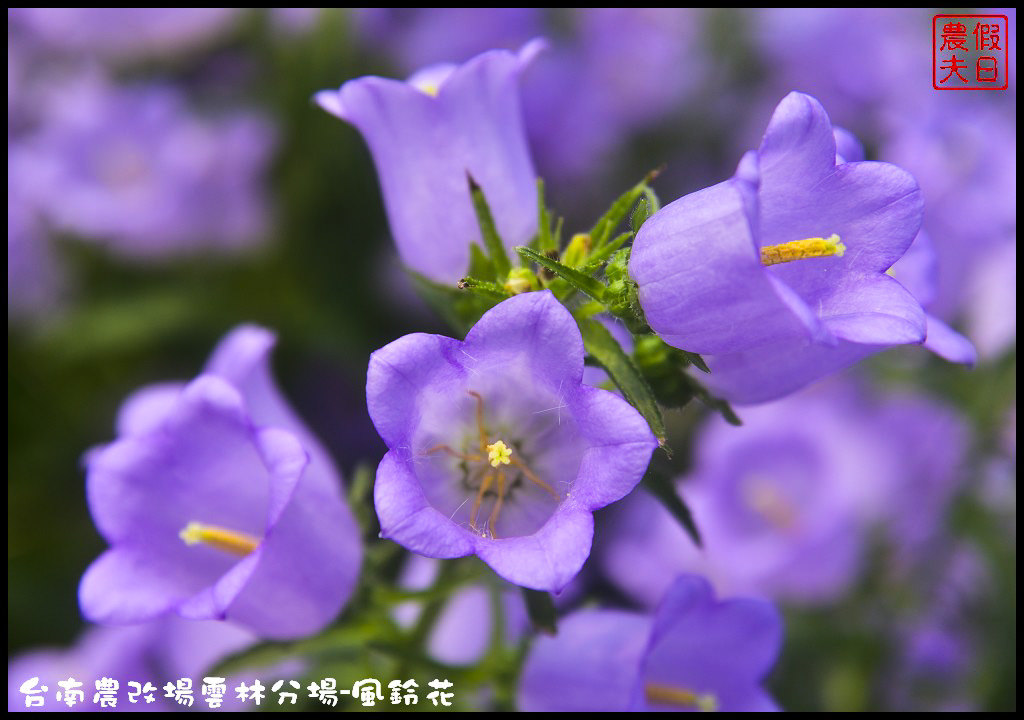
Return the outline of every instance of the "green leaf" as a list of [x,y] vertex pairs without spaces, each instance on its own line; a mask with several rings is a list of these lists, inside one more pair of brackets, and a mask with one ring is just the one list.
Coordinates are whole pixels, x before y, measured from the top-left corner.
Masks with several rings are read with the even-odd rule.
[[551,595],[546,592],[526,588],[522,588],[524,598],[530,620],[535,629],[548,635],[554,636],[557,632],[555,607]]
[[475,242],[470,245],[470,257],[469,276],[475,278],[488,281],[495,281],[498,279],[495,273],[494,264]]
[[691,386],[695,396],[699,398],[703,404],[719,412],[728,423],[735,426],[742,426],[742,421],[736,414],[728,402],[720,398],[713,396],[699,381],[685,373],[683,376]]
[[512,295],[500,285],[496,283],[477,279],[470,277],[461,279],[457,287],[461,290],[465,290],[480,295],[485,298],[493,299],[500,302]]
[[631,216],[631,229],[634,234],[638,232],[644,223],[653,213],[650,211],[649,204],[645,198],[641,197]]
[[481,231],[485,248],[493,264],[497,279],[505,278],[511,268],[510,262],[501,238],[497,231],[490,209],[483,192],[470,175],[468,178],[470,187],[473,205]]
[[577,317],[577,323],[580,329],[586,350],[605,370],[622,392],[624,396],[642,415],[661,444],[664,445],[666,433],[661,413],[652,390],[630,358],[611,334],[599,321],[593,319],[585,320]]
[[657,498],[668,511],[676,518],[698,547],[703,547],[701,537],[691,511],[678,492],[672,477],[652,464],[642,481],[644,488]]
[[599,250],[591,253],[586,264],[580,270],[585,273],[593,273],[597,271],[604,262],[618,250],[620,249],[623,244],[633,238],[634,234],[631,232],[624,232],[618,236]]
[[557,250],[557,245],[551,227],[551,216],[546,206],[545,195],[544,182],[542,178],[538,178],[537,182],[538,222],[538,239],[537,244],[539,252],[544,253],[549,250]]
[[[605,214],[598,221],[590,232],[595,252],[600,249],[626,216],[640,197],[645,195],[649,184],[661,171],[661,167],[649,173],[636,185],[620,195]],[[656,202],[656,197],[652,191],[648,201],[652,199]]]
[[533,262],[549,270],[563,279],[576,289],[599,301],[603,298],[606,287],[602,283],[594,278],[544,255],[524,246],[515,247],[516,252],[526,261]]
[[463,336],[486,311],[502,300],[506,296],[499,297],[489,294],[466,292],[457,288],[436,283],[420,274],[406,268],[418,293],[445,321]]

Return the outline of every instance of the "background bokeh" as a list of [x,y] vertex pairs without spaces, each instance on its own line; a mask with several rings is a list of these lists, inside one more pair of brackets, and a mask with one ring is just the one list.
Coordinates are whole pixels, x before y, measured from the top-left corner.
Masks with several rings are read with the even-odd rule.
[[[82,571],[104,547],[86,510],[81,458],[89,448],[112,439],[117,408],[128,394],[145,383],[194,377],[218,339],[240,322],[257,322],[279,332],[275,371],[285,393],[334,455],[347,477],[385,452],[366,414],[363,385],[370,352],[407,332],[449,332],[412,289],[391,244],[370,155],[358,133],[312,104],[313,93],[365,74],[404,77],[432,62],[460,61],[491,47],[516,48],[534,36],[546,36],[551,45],[522,78],[524,112],[538,171],[547,181],[549,201],[573,231],[586,227],[616,195],[656,166],[667,165],[654,186],[664,202],[730,177],[743,151],[756,146],[774,106],[791,89],[817,96],[834,121],[862,139],[869,158],[897,163],[914,173],[925,192],[925,228],[937,251],[939,286],[929,308],[974,341],[981,361],[970,371],[909,350],[886,353],[841,379],[879,397],[912,392],[959,418],[964,448],[926,549],[905,566],[874,550],[845,593],[826,602],[786,604],[786,649],[768,684],[785,709],[1015,708],[1015,237],[1015,11],[1009,14],[1010,88],[1004,91],[941,92],[931,88],[931,10],[323,10],[290,8],[258,10],[9,10],[8,652],[70,644],[83,628],[75,594]],[[631,601],[593,566],[587,567],[594,595],[617,604]],[[701,419],[701,410],[691,407],[669,418],[680,439]],[[908,435],[900,452],[942,457],[940,450]],[[692,464],[692,456],[682,451],[672,460],[680,473]],[[911,512],[912,499],[890,508],[895,515]],[[924,470],[926,480],[950,468]]]

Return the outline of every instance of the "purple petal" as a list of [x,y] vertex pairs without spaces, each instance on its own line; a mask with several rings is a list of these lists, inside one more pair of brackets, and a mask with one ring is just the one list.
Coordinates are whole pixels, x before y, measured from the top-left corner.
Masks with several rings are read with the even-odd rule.
[[542,529],[530,535],[500,539],[474,538],[477,555],[501,576],[513,584],[544,591],[559,592],[578,574],[590,553],[593,537],[593,516],[589,509],[581,507],[571,498],[564,500]]
[[132,394],[122,405],[118,412],[117,425],[118,436],[131,435],[141,435],[157,428],[166,419],[185,387],[185,383],[161,383],[145,387]]
[[916,299],[896,281],[887,275],[877,275],[864,277],[848,276],[834,288],[830,296],[823,302],[819,311],[827,328],[838,337],[848,341],[864,344],[887,345],[919,343],[924,340],[926,331],[924,313]]
[[619,500],[633,490],[647,468],[652,453],[658,446],[657,440],[644,420],[631,405],[617,395],[600,389],[581,387],[579,392],[569,400],[570,408],[579,425],[579,431],[591,445],[584,453],[578,476],[580,480],[573,486],[572,497],[583,506],[598,509]]
[[751,187],[745,181],[731,180],[684,197],[664,207],[643,225],[633,245],[629,271],[639,287],[639,298],[651,327],[669,343],[693,352],[714,354],[739,351],[780,336],[807,337],[811,329],[805,323],[814,315],[807,310],[795,314],[789,307],[799,299],[781,299],[761,264],[754,232],[756,222]]
[[487,312],[468,333],[460,354],[466,359],[462,363],[475,374],[485,368],[517,365],[520,358],[527,358],[529,365],[527,371],[534,381],[543,381],[555,392],[578,385],[582,382],[584,349],[579,329],[568,310],[548,291],[520,294],[502,302]]
[[782,642],[782,624],[778,612],[770,602],[745,598],[717,601],[709,584],[702,577],[684,576],[676,581],[657,610],[644,670],[644,682],[685,688],[699,694],[710,693],[715,696],[721,711],[742,711],[750,709],[745,703],[763,704],[763,698],[758,686],[777,658]]
[[834,170],[836,159],[836,143],[830,119],[821,104],[811,96],[792,91],[777,106],[767,128],[758,151],[762,181],[760,199],[763,206],[768,207],[783,205],[798,191],[819,182]]
[[923,346],[948,361],[972,366],[976,364],[978,357],[972,342],[932,315],[926,315],[927,335]]
[[374,490],[374,502],[381,528],[381,536],[391,539],[413,551],[431,557],[448,558],[465,556],[473,552],[472,536],[438,511],[427,501],[423,489],[411,468],[394,450],[384,456],[378,468]]
[[[500,236],[508,248],[527,243],[536,231],[537,216],[534,173],[522,125],[517,86],[520,63],[534,52],[531,44],[520,58],[506,51],[487,52],[450,71],[434,97],[408,83],[367,76],[345,83],[337,93],[319,92],[315,98],[322,107],[354,125],[361,132],[373,155],[393,236],[406,265],[435,281],[454,284],[468,271],[470,244],[482,241],[469,190],[468,177],[472,178],[484,191]],[[422,177],[431,177],[430,183],[423,184]]]
[[376,429],[389,447],[411,453],[412,432],[421,421],[421,396],[432,384],[450,382],[467,374],[461,364],[469,359],[462,351],[461,343],[448,337],[416,333],[400,338],[371,354],[367,379],[367,409]]
[[540,636],[536,641],[523,667],[518,694],[518,706],[521,711],[625,711],[629,709],[630,697],[639,678],[640,665],[651,630],[651,620],[638,614],[609,610],[583,610],[559,622],[558,633],[555,637]]

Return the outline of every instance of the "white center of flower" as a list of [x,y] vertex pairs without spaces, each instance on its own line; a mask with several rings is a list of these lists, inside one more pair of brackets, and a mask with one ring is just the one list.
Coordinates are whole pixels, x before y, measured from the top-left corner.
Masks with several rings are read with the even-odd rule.
[[190,546],[204,544],[232,554],[245,557],[255,551],[259,544],[259,539],[251,535],[212,525],[191,521],[179,532],[179,537],[185,544]]
[[837,234],[832,234],[827,238],[815,237],[762,247],[760,251],[761,264],[767,266],[795,261],[803,259],[835,256],[840,258],[844,255],[846,248]]

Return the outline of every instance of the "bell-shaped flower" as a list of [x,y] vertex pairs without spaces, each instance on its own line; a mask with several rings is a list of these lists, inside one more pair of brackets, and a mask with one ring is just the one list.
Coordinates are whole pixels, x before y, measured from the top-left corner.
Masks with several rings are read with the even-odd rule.
[[[181,708],[156,688],[180,678],[190,678],[196,685],[196,695],[200,694],[203,675],[220,661],[255,644],[259,639],[251,633],[227,622],[211,621],[194,622],[169,617],[148,623],[114,627],[90,627],[71,648],[36,648],[15,656],[9,662],[8,710],[14,712],[35,709],[43,711],[92,711],[101,710],[170,711]],[[116,704],[112,707],[95,704],[96,682],[105,678],[113,680],[108,686],[117,689]],[[82,683],[83,700],[64,697],[56,702],[53,695],[61,690],[57,684],[70,678]],[[145,683],[152,683],[153,691],[141,692]],[[226,705],[233,705],[229,696]],[[139,684],[134,689],[128,683]]]
[[109,624],[141,622],[172,613],[188,619],[229,619],[266,637],[287,638],[312,634],[331,621],[351,594],[358,575],[362,552],[357,527],[343,497],[340,477],[328,455],[292,411],[274,385],[268,363],[275,336],[265,329],[244,325],[222,340],[202,376],[185,386],[168,384],[141,389],[122,406],[118,422],[119,439],[87,456],[87,495],[93,519],[111,547],[92,564],[82,579],[79,594],[82,611],[92,621]]
[[403,81],[371,76],[353,79],[336,90],[318,92],[315,99],[324,109],[356,127],[364,137],[374,159],[393,237],[406,266],[436,282],[454,284],[468,273],[471,243],[483,243],[471,196],[469,177],[481,188],[489,204],[498,232],[508,248],[528,243],[536,232],[538,221],[536,179],[522,123],[517,76],[542,46],[537,41],[528,44],[517,54],[502,50],[483,53],[459,66],[448,64],[430,66]]
[[557,636],[539,636],[523,667],[518,694],[520,711],[770,711],[778,708],[760,685],[777,658],[782,642],[782,621],[773,605],[765,601],[743,598],[716,600],[709,584],[698,576],[681,576],[672,584],[653,616],[617,610],[582,609],[559,622]]
[[791,92],[777,107],[758,150],[745,155],[732,179],[681,198],[662,209],[643,225],[634,243],[630,267],[648,323],[668,344],[705,355],[712,372],[706,381],[713,390],[735,403],[756,403],[779,397],[892,345],[926,342],[926,315],[912,294],[885,272],[906,253],[921,226],[922,204],[916,181],[902,169],[887,163],[851,161],[839,154],[831,121],[818,101],[806,95]]
[[389,448],[377,471],[375,504],[383,536],[428,557],[451,558],[475,554],[510,582],[535,589],[559,591],[578,573],[589,554],[593,535],[593,511],[627,495],[641,479],[657,441],[640,414],[618,395],[582,383],[584,350],[578,327],[569,312],[548,291],[511,297],[486,313],[461,342],[441,335],[411,334],[397,340],[371,355],[367,385],[367,400],[370,417]]
[[599,548],[605,574],[630,597],[649,607],[657,603],[676,573],[697,572],[708,577],[721,593],[763,596],[802,604],[835,600],[857,579],[868,545],[869,534],[877,525],[902,560],[918,559],[939,534],[950,500],[963,480],[961,467],[968,441],[963,423],[951,410],[924,397],[888,393],[881,402],[866,401],[863,386],[828,383],[772,403],[739,411],[744,426],[737,428],[713,416],[696,436],[693,470],[678,484],[702,532],[703,548],[695,546],[676,519],[645,494],[637,493],[622,503]]

